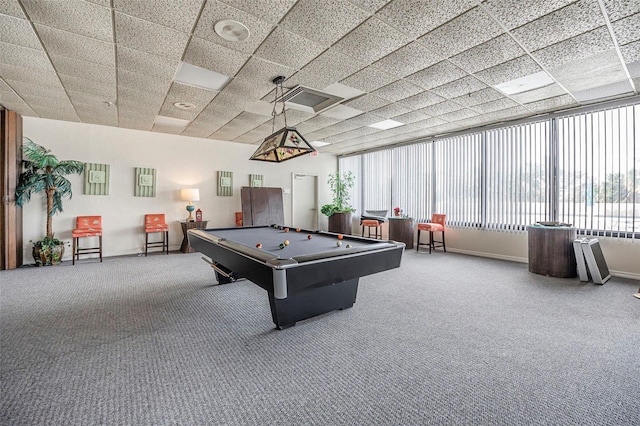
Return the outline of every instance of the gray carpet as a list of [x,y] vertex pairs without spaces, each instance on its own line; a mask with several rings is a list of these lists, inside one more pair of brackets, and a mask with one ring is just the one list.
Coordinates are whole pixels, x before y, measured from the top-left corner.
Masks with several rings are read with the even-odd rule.
[[4,425],[323,425],[640,425],[640,300],[633,297],[639,282],[615,278],[602,286],[570,279],[556,279],[528,273],[527,265],[439,252],[433,254],[406,252],[401,268],[362,279],[355,307],[302,322],[290,329],[278,332],[272,325],[266,292],[248,281],[215,287],[213,271],[195,253],[115,258],[47,268],[29,267],[0,273],[1,365],[0,423]]

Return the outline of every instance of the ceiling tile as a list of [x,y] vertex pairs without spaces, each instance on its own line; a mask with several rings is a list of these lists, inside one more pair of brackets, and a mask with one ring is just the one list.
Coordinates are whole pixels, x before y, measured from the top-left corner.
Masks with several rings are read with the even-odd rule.
[[374,13],[388,3],[391,0],[349,0],[353,3],[367,12]]
[[118,126],[118,116],[116,108],[107,109],[106,107],[100,109],[96,109],[84,108],[80,106],[76,106],[77,115],[83,123],[87,123],[100,125],[111,126]]
[[115,101],[117,92],[115,81],[111,83],[103,83],[78,77],[67,75],[59,75],[65,88],[65,89],[80,92],[90,93],[99,96],[103,96],[105,101]]
[[405,80],[399,80],[388,85],[375,90],[371,94],[384,99],[394,102],[417,94],[423,91],[423,89]]
[[290,31],[324,46],[330,46],[369,17],[369,14],[360,9],[346,0],[324,0],[319,8],[317,0],[299,0],[279,25]]
[[619,98],[619,97],[632,95],[635,92],[627,78],[603,85],[601,80],[594,84],[594,86],[583,90],[577,90],[572,92],[573,97],[580,103],[591,103],[605,99]]
[[332,49],[328,49],[315,59],[309,63],[289,80],[287,85],[300,84],[310,87],[321,89],[339,81],[363,68],[365,64]]
[[542,100],[530,103],[525,104],[525,107],[531,111],[537,113],[549,111],[578,105],[574,98],[569,95],[563,95],[556,97]]
[[296,2],[296,0],[259,1],[235,0],[221,0],[226,4],[240,10],[273,24],[277,24],[287,12]]
[[120,0],[113,0],[114,9],[125,14],[156,23],[166,27],[169,27],[181,32],[190,33],[198,16],[202,4],[202,0],[183,0],[179,1],[169,0],[146,0],[142,1]]
[[44,26],[37,24],[35,26],[42,41],[49,53],[55,53],[66,56],[98,63],[110,66],[114,66],[115,56],[115,50],[113,42],[105,42]]
[[602,85],[626,79],[626,75],[623,69],[617,53],[614,49],[607,51],[568,63],[561,66],[549,69],[550,74],[570,91],[581,90],[597,86],[599,81]]
[[455,102],[466,107],[470,107],[504,98],[502,94],[496,90],[492,88],[487,88],[457,97],[450,99]]
[[4,79],[9,80],[25,82],[29,82],[31,84],[46,86],[62,85],[53,67],[48,70],[40,70],[33,68],[29,68],[7,64],[0,64],[0,74]]
[[444,0],[433,0],[426,2],[422,0],[395,0],[389,4],[377,13],[379,17],[412,37],[418,37],[449,21],[458,15],[461,14],[475,6],[475,2],[471,0],[460,0],[456,1]]
[[425,113],[431,117],[435,117],[449,113],[455,111],[462,109],[463,107],[451,101],[446,101],[426,107],[418,111]]
[[120,109],[135,110],[143,110],[155,116],[163,103],[165,97],[164,93],[161,94],[141,91],[134,88],[127,87],[120,85],[118,88],[118,106]]
[[633,0],[603,0],[604,5],[607,12],[609,16],[610,21],[616,21],[625,17],[632,15],[636,13],[640,13],[640,2]]
[[128,87],[140,91],[161,95],[165,95],[171,84],[171,79],[164,79],[157,77],[153,77],[135,73],[122,69],[117,69],[118,77],[118,85],[122,87]]
[[615,22],[612,24],[617,40],[620,45],[626,45],[626,44],[640,40],[640,13],[636,14],[628,17]]
[[425,120],[429,117],[428,116],[418,111],[414,111],[412,112],[400,115],[391,118],[393,119],[400,122],[408,124],[417,122]]
[[381,107],[387,105],[392,102],[385,99],[380,98],[372,94],[368,94],[359,97],[355,99],[345,102],[345,105],[357,109],[364,111],[370,111]]
[[468,76],[432,89],[432,92],[438,95],[449,99],[475,92],[486,88],[486,85],[474,77],[472,76]]
[[106,107],[106,101],[104,97],[96,94],[80,92],[68,90],[66,92],[73,105],[78,106],[78,105],[98,107],[102,108]]
[[[163,106],[173,111],[186,113],[190,120],[194,119],[214,98],[219,93],[194,87],[174,82],[168,92]],[[195,108],[188,110],[183,110],[173,105],[177,102],[186,102],[195,105]],[[169,115],[179,118],[184,118],[173,115]]]
[[50,98],[57,101],[62,100],[68,100],[68,97],[62,85],[58,81],[56,85],[50,86],[36,85],[30,82],[24,82],[8,80],[5,82],[18,94],[22,97],[29,96],[35,96],[43,98]]
[[505,34],[474,47],[451,58],[449,60],[468,72],[473,73],[508,61],[521,56],[527,53],[508,35]]
[[432,50],[447,58],[462,52],[468,49],[491,39],[502,33],[500,26],[480,7],[476,7],[441,26],[423,36],[419,40]]
[[32,68],[45,71],[51,71],[53,67],[46,54],[43,50],[37,50],[28,48],[13,44],[0,43],[0,49],[2,52],[2,56],[0,56],[0,63],[19,67]]
[[513,29],[548,14],[569,4],[575,2],[575,0],[546,0],[542,1],[538,0],[485,0],[482,5],[485,9],[508,29]]
[[604,18],[601,12],[598,2],[590,0],[581,0],[573,4],[567,6],[560,10],[553,12],[534,21],[513,30],[512,35],[517,39],[530,51],[534,51],[597,28],[605,24]]
[[164,133],[169,134],[179,135],[183,132],[184,128],[183,127],[173,126],[154,124],[152,128],[151,129],[152,132]]
[[367,92],[369,92],[398,80],[396,76],[390,74],[370,66],[369,66],[340,81],[343,84]]
[[23,19],[26,19],[24,13],[17,0],[4,0],[0,2],[0,14],[12,16]]
[[503,99],[499,99],[485,103],[477,105],[472,108],[475,111],[479,113],[484,114],[504,109],[508,108],[512,108],[518,106],[516,102],[510,99],[506,98],[501,98]]
[[465,108],[440,116],[439,118],[443,119],[450,122],[458,121],[468,119],[474,117],[478,115],[478,113],[470,109]]
[[520,57],[475,73],[476,77],[482,80],[489,85],[495,85],[513,80],[542,71],[542,69],[528,54]]
[[302,37],[278,27],[273,31],[256,51],[254,55],[260,58],[280,64],[294,68],[301,68],[322,52],[324,48]]
[[621,46],[620,49],[625,63],[629,64],[634,63],[640,61],[640,41]]
[[428,91],[426,91],[415,95],[401,100],[399,103],[414,110],[421,109],[430,105],[442,102],[446,99],[433,93]]
[[34,106],[33,109],[39,116],[48,118],[49,119],[74,122],[79,122],[80,120],[76,113],[72,107],[66,107],[62,105],[56,104],[50,104],[50,107],[38,106]]
[[166,27],[123,14],[116,11],[115,16],[116,40],[119,45],[173,59],[181,59],[189,37],[188,34],[179,32]]
[[[257,17],[267,17],[270,11],[265,10],[264,14],[259,13],[255,16],[242,10],[255,8],[262,9],[272,8],[274,12],[278,12],[285,2],[281,1],[274,4],[274,2],[264,2],[232,1],[226,0],[231,6],[222,3],[218,1],[208,1],[205,6],[199,19],[194,32],[195,36],[220,44],[228,48],[248,54],[252,54],[271,32],[274,24],[278,22],[269,23]],[[214,29],[214,25],[221,20],[234,20],[239,22],[246,26],[250,33],[250,37],[241,42],[236,42],[225,40],[215,33]]]
[[154,55],[120,46],[117,51],[117,60],[118,68],[141,74],[148,74],[155,76],[166,78],[172,78],[176,73],[177,68],[180,62],[176,60],[169,59],[161,56]]
[[413,83],[425,89],[430,89],[455,80],[468,75],[466,72],[448,61],[443,61],[416,73],[406,77],[405,80]]
[[434,53],[417,42],[413,42],[395,51],[376,62],[372,65],[382,69],[398,77],[403,77],[414,73],[430,66],[442,60],[441,56]]
[[336,43],[334,46],[337,50],[345,54],[359,59],[363,61],[371,63],[385,56],[403,46],[412,40],[408,37],[389,26],[378,19],[372,17]]
[[249,57],[249,55],[243,54],[215,43],[195,37],[193,37],[187,48],[184,57],[185,62],[229,76],[234,76],[242,67]]
[[213,128],[213,129],[209,126],[203,124],[191,123],[180,135],[195,137],[206,138],[215,132],[218,128]]
[[111,0],[86,0],[99,5],[100,5],[104,7],[111,7]]
[[510,97],[517,102],[524,104],[559,96],[567,94],[566,90],[565,90],[558,84],[554,84],[556,83],[540,88],[517,94],[511,95]]
[[89,2],[77,1],[30,0],[22,2],[31,20],[37,23],[104,41],[111,42],[113,38],[111,14],[111,10]]
[[29,107],[27,103],[16,94],[12,91],[3,89],[2,86],[4,84],[0,79],[0,103],[7,109],[15,111],[19,114],[23,116],[37,116],[37,114],[34,110]]
[[19,19],[12,17],[0,14],[0,40],[4,43],[14,44],[29,48],[42,50],[42,46],[39,40],[28,21],[23,19]]
[[553,68],[570,62],[575,61],[615,48],[612,41],[609,33],[606,27],[602,27],[598,29],[575,37],[534,52],[532,54],[542,65],[548,68]]
[[50,57],[58,73],[81,78],[102,83],[116,85],[116,68],[67,57],[55,54],[51,54]]
[[316,130],[336,123],[340,121],[340,120],[320,115],[317,115],[297,125],[297,127],[301,132],[306,133],[310,133]]
[[[237,74],[234,80],[243,80],[254,85],[259,86],[259,93],[263,92],[267,93],[271,91],[275,88],[273,81],[274,77],[281,76],[289,77],[294,73],[294,69],[283,65],[277,64],[254,57],[250,57],[241,70]],[[274,99],[271,95],[267,101],[271,101]],[[286,81],[286,87],[290,86]]]
[[407,113],[411,111],[411,109],[398,103],[393,103],[383,107],[370,111],[371,114],[377,115],[386,119],[398,116]]

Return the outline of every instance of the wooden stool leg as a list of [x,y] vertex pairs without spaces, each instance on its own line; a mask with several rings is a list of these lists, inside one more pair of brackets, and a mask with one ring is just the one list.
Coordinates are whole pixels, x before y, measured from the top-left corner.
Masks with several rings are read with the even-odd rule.
[[74,237],[71,239],[73,240],[72,247],[72,265],[75,265],[76,255],[76,251],[77,239],[78,238]]
[[445,233],[446,232],[442,231],[442,243],[444,252],[446,252],[445,237]]
[[103,258],[102,239],[102,235],[100,235],[99,238],[99,251],[100,261],[102,264]]
[[145,232],[145,257],[147,257],[148,253],[148,242],[149,232]]
[[420,231],[421,233],[420,229],[418,229],[417,234],[417,240],[416,249],[419,253],[420,241]]
[[168,231],[165,231],[164,234],[166,241],[166,252],[167,256],[169,253],[169,249],[168,251],[169,245],[169,236]]
[[433,231],[429,231],[429,254],[431,254],[433,246]]

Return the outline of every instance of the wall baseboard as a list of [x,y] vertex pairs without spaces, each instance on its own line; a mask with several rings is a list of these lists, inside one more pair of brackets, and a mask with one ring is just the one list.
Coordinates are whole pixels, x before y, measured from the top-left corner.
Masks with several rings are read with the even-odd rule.
[[[526,258],[502,255],[491,253],[480,252],[467,250],[456,249],[448,248],[448,251],[463,254],[496,259],[516,262],[523,263],[528,263],[528,259]],[[617,277],[631,279],[636,280],[640,280],[640,274],[631,273],[624,271],[610,270],[611,275]]]

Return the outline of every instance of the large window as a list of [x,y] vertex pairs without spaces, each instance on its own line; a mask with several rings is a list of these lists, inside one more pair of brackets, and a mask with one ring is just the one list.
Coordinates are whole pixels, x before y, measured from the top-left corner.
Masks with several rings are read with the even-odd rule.
[[573,224],[583,234],[640,239],[640,105],[625,105],[567,115],[555,114],[546,119],[452,137],[434,139],[406,146],[353,156],[339,158],[339,168],[356,172],[359,187],[355,196],[361,210],[391,210],[398,206],[406,214],[419,221],[428,220],[432,213],[446,213],[448,226],[518,232],[524,232],[527,225],[540,221],[554,221]]

